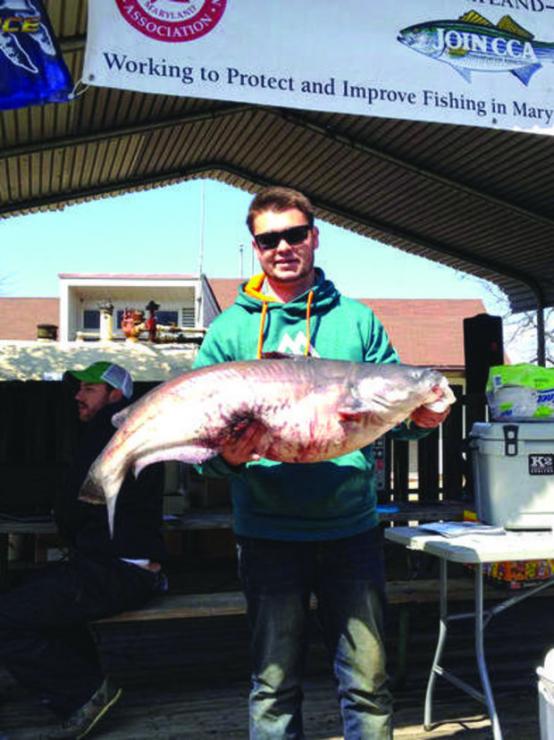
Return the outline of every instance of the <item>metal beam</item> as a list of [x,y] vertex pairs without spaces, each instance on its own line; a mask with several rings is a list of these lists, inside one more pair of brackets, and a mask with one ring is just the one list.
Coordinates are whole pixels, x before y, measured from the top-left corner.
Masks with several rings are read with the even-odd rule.
[[22,201],[5,206],[0,206],[0,217],[7,217],[22,213],[30,213],[45,209],[55,210],[58,205],[60,211],[67,205],[72,205],[102,196],[118,195],[137,190],[145,190],[151,187],[163,186],[181,181],[188,178],[178,173],[174,172],[140,179],[94,186],[69,192],[58,193]]
[[387,153],[379,149],[347,136],[328,127],[315,124],[302,116],[287,109],[277,109],[265,106],[249,105],[241,105],[230,103],[218,108],[199,113],[179,115],[158,121],[143,122],[79,135],[70,135],[6,148],[0,152],[0,160],[17,156],[30,155],[47,150],[70,147],[172,127],[233,115],[239,115],[248,111],[263,111],[299,127],[313,131],[323,137],[391,164],[432,181],[464,193],[520,215],[536,223],[554,227],[554,219],[493,195],[416,165]]
[[315,206],[346,219],[365,225],[386,235],[392,236],[406,242],[440,254],[446,255],[465,262],[469,265],[475,265],[494,274],[506,276],[528,287],[535,297],[538,305],[544,305],[544,297],[542,288],[532,275],[515,270],[506,264],[485,258],[479,257],[472,253],[451,245],[426,238],[415,232],[400,228],[388,222],[375,219],[370,219],[361,214],[343,210],[322,201],[315,195],[311,196],[305,192]]
[[63,53],[71,53],[76,51],[80,51],[84,49],[86,44],[86,34],[82,34],[69,37],[58,39],[58,43]]
[[[220,162],[211,162],[188,169],[171,172],[159,175],[128,180],[122,183],[109,183],[68,193],[66,192],[0,207],[0,217],[25,211],[30,212],[44,208],[88,199],[100,196],[165,185],[174,182],[209,175],[217,179],[217,174],[227,174],[242,179],[246,184],[271,185],[284,184],[261,176],[257,173]],[[316,208],[345,220],[354,222],[387,236],[392,236],[415,246],[460,260],[471,266],[475,264],[494,275],[502,275],[525,285],[536,298],[537,306],[541,307],[545,305],[543,289],[531,275],[515,270],[511,267],[500,262],[479,257],[458,247],[428,239],[415,232],[399,228],[389,222],[369,218],[363,214],[338,208],[334,204],[323,201],[317,195],[304,190]]]
[[411,163],[337,131],[328,126],[316,124],[297,113],[291,112],[287,109],[264,108],[278,117],[300,127],[311,130],[328,139],[345,145],[351,148],[416,174],[416,175],[488,202],[497,207],[500,206],[534,221],[552,227],[554,226],[554,219],[501,198],[425,168]]
[[[420,176],[456,189],[477,198],[484,199],[494,205],[505,208],[538,222],[550,226],[554,225],[553,219],[487,192],[459,182],[453,179],[398,158],[375,147],[348,136],[330,127],[317,124],[298,113],[285,108],[280,109],[267,106],[248,105],[235,108],[232,112],[241,112],[246,109],[260,109],[303,128],[311,130],[326,138],[337,142],[413,172]],[[62,51],[74,51],[84,48],[86,41],[86,35],[80,35],[60,40]],[[177,118],[175,124],[170,121],[139,125],[139,130],[159,128],[180,123],[186,123],[195,119],[181,119]],[[129,133],[137,133],[135,127],[129,127]],[[11,156],[5,152],[0,153],[0,157]],[[216,111],[215,115],[224,114]],[[99,135],[104,138],[104,131]],[[126,135],[117,133],[111,135]]]
[[229,104],[223,107],[204,112],[177,115],[160,121],[146,122],[97,131],[84,134],[72,135],[32,142],[3,149],[0,153],[0,160],[21,156],[28,156],[37,153],[67,147],[72,147],[94,142],[145,133],[160,129],[224,117],[230,115],[236,115],[252,109],[252,106]]

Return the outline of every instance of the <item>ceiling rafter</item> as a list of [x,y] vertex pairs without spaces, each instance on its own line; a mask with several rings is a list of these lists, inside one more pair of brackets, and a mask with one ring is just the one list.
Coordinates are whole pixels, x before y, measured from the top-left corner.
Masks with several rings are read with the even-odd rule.
[[337,131],[333,127],[316,124],[300,114],[284,108],[276,108],[265,106],[243,105],[230,103],[218,108],[196,113],[173,116],[159,121],[149,121],[106,129],[85,134],[65,136],[6,148],[0,152],[0,160],[20,156],[30,155],[46,150],[69,147],[74,147],[92,142],[96,143],[108,139],[129,136],[181,125],[186,125],[228,116],[235,116],[248,112],[258,112],[263,111],[302,129],[312,131],[329,140],[344,145],[353,150],[359,151],[440,185],[444,185],[470,196],[487,202],[523,216],[536,223],[554,227],[554,219],[484,191],[407,161],[366,143]]
[[61,148],[74,147],[89,143],[97,143],[104,140],[129,136],[191,123],[195,123],[231,115],[236,115],[254,109],[254,106],[232,105],[228,104],[222,107],[201,112],[178,115],[158,121],[143,122],[95,131],[84,134],[70,135],[35,141],[24,144],[7,147],[0,151],[0,160],[21,156],[27,156],[47,150],[48,151]]
[[[399,228],[393,224],[358,213],[340,208],[323,200],[315,193],[304,191],[317,209],[361,225],[381,233],[385,236],[391,236],[433,252],[458,259],[469,265],[476,265],[494,275],[496,273],[526,285],[535,295],[540,306],[544,303],[543,291],[532,275],[517,270],[501,262],[480,257],[476,258],[472,253],[445,243],[428,239],[410,230]],[[75,203],[100,196],[165,185],[199,177],[208,173],[215,175],[219,173],[238,177],[246,184],[265,186],[283,184],[261,176],[257,173],[221,162],[212,162],[196,166],[185,171],[175,171],[152,177],[148,176],[116,183],[101,185],[65,193],[64,198],[65,203]],[[0,207],[0,216],[6,216],[16,211],[33,211],[60,203],[60,195],[50,195],[19,203],[14,207],[6,206]]]
[[287,109],[267,109],[278,115],[283,119],[332,139],[352,149],[360,151],[386,162],[394,165],[437,183],[453,188],[471,196],[481,199],[524,216],[536,222],[550,226],[554,226],[554,218],[550,218],[542,214],[523,207],[517,204],[428,169],[399,158],[384,151],[334,130],[333,127],[320,125],[308,120],[300,114],[291,112]]

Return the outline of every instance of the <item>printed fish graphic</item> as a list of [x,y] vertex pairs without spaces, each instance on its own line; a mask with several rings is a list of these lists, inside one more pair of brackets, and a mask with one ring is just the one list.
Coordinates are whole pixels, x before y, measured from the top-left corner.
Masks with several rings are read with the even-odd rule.
[[308,358],[291,358],[270,359],[224,363],[188,372],[160,385],[114,417],[113,422],[118,429],[90,469],[79,495],[81,499],[92,503],[107,504],[109,525],[112,532],[116,500],[122,481],[130,468],[137,475],[146,465],[163,460],[178,460],[189,463],[201,463],[217,455],[225,442],[235,437],[251,421],[259,421],[264,429],[257,452],[267,459],[292,463],[316,462],[340,456],[367,445],[405,419],[422,404],[440,404],[438,410],[445,410],[455,399],[445,377],[433,369],[397,364],[380,365]]
[[509,72],[518,78],[526,86],[535,72],[542,68],[544,62],[554,62],[554,44],[537,41],[531,33],[522,27],[508,15],[503,16],[496,26],[477,12],[472,10],[464,14],[457,20],[439,20],[425,22],[408,27],[400,31],[396,40],[417,52],[436,60],[450,65],[470,83],[472,72]]

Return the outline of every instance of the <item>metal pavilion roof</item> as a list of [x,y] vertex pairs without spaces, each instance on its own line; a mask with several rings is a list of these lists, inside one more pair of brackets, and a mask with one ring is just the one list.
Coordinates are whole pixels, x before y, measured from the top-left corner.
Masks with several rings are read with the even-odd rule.
[[[298,187],[312,198],[321,218],[369,237],[494,282],[508,295],[514,312],[554,305],[554,142],[549,136],[458,126],[313,112],[91,88],[69,104],[46,105],[0,113],[0,217],[14,215],[199,177],[213,178],[253,192],[260,184],[278,183]],[[46,6],[74,80],[79,80],[83,62],[87,16],[86,0],[47,0]]]

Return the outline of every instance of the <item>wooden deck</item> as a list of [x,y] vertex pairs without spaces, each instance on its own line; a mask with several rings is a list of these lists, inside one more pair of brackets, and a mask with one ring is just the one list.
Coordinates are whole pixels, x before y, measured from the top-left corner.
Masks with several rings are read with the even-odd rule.
[[[248,650],[248,630],[244,616],[225,616],[144,624],[105,625],[101,643],[102,654],[106,667],[124,690],[124,697],[93,736],[107,740],[176,740],[182,738],[247,738]],[[535,670],[554,641],[552,605],[548,598],[523,603],[494,619],[488,629],[486,645],[490,673],[505,740],[539,740],[538,701]],[[421,726],[425,683],[435,642],[437,612],[431,604],[423,609],[416,609],[412,626],[409,673],[405,685],[395,691],[395,739],[418,740],[452,737],[482,740],[490,737],[489,723],[481,706],[444,682],[438,682],[434,719],[445,721],[430,732],[425,732]],[[305,684],[305,737],[320,740],[342,737],[336,700],[323,647],[315,633],[309,656]],[[4,700],[0,707],[0,738],[12,740],[34,739],[43,736],[52,720],[47,711],[37,705],[5,674],[0,673],[0,694],[4,692]],[[454,632],[448,647],[448,665],[469,681],[476,682],[470,641],[461,629]],[[393,677],[398,614],[389,614],[388,647]]]
[[[247,740],[247,684],[240,683],[217,689],[193,689],[180,686],[178,682],[161,685],[127,680],[124,685],[124,696],[92,737],[108,740],[162,740],[224,738]],[[456,717],[458,721],[448,721],[427,732],[421,727],[421,707],[407,706],[400,700],[395,716],[394,740],[435,740],[439,738],[467,738],[473,740],[490,739],[489,722],[477,708],[471,708],[460,702],[442,702],[437,705],[439,715],[446,717]],[[306,737],[312,740],[327,740],[343,738],[333,688],[328,678],[310,678],[305,685],[306,696],[304,710]],[[52,720],[45,710],[35,707],[18,689],[10,692],[10,707],[2,715],[2,738],[6,737],[10,740],[35,740],[43,736]],[[505,740],[539,740],[536,694],[522,693],[502,694],[501,716]]]

